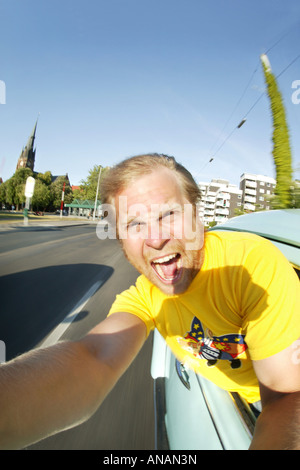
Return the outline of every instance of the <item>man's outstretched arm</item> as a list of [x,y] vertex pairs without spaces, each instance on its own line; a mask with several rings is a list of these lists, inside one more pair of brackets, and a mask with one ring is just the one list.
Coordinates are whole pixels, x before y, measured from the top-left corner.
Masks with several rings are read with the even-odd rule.
[[300,362],[296,353],[300,343],[300,338],[290,346],[281,352],[269,358],[259,361],[253,361],[254,369],[259,380],[263,410],[257,421],[256,427],[252,443],[250,449],[255,450],[300,450]]
[[0,448],[22,448],[55,433],[79,424],[89,418],[97,409],[123,373],[134,359],[144,343],[146,336],[146,328],[142,321],[135,316],[125,313],[116,313],[103,321],[81,340],[76,342],[62,342],[48,348],[35,350],[0,366]]

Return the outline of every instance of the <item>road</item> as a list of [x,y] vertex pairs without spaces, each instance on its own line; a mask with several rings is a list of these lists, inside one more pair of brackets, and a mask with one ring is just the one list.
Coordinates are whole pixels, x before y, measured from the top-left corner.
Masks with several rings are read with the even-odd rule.
[[[14,230],[0,230],[0,290],[1,294],[0,339],[6,343],[6,359],[8,360],[30,349],[65,339],[72,340],[80,338],[105,317],[116,295],[134,283],[138,274],[126,260],[117,240],[98,240],[94,225],[62,227],[51,226],[39,227],[20,227]],[[149,337],[141,352],[93,417],[84,424],[46,439],[30,447],[30,449],[129,450],[150,450],[154,448],[153,382],[150,373],[152,337]]]

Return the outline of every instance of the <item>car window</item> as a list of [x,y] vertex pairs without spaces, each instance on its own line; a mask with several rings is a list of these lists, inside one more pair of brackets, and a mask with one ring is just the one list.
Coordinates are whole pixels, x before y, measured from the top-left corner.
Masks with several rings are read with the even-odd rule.
[[243,423],[247,430],[251,437],[252,436],[253,436],[256,422],[256,418],[248,403],[237,393],[235,392],[231,392],[230,394],[232,397],[235,403],[237,409],[242,419]]

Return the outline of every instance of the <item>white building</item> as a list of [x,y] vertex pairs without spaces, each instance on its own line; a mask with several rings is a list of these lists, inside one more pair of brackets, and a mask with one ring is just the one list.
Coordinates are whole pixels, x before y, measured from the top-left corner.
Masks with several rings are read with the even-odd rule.
[[210,222],[215,222],[218,224],[224,222],[235,215],[233,211],[237,208],[241,208],[242,204],[242,191],[236,185],[230,184],[228,180],[212,179],[211,182],[198,182],[202,194],[202,198],[199,207],[199,214],[205,226],[208,226]]
[[240,176],[240,188],[243,194],[243,198],[242,202],[244,207],[244,210],[248,211],[263,210],[268,210],[270,206],[266,196],[273,195],[276,184],[276,180],[274,178],[262,175],[258,175],[254,174],[245,173]]

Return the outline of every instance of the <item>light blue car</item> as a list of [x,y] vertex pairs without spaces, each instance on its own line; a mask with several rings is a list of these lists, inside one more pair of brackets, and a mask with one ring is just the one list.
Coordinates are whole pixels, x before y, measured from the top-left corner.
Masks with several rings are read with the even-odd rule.
[[[151,374],[154,380],[154,388],[156,423],[156,450],[245,450],[249,448],[254,430],[256,418],[249,406],[238,394],[225,391],[190,370],[186,370],[176,359],[159,333],[155,331],[152,357]],[[218,230],[244,231],[258,234],[272,241],[283,253],[290,262],[300,278],[300,209],[287,209],[252,213],[231,219],[225,223],[210,230]]]

